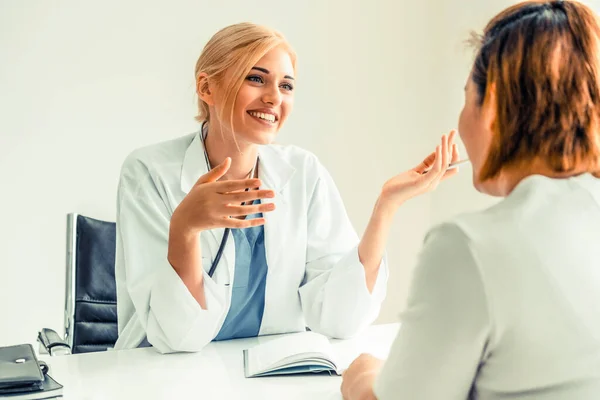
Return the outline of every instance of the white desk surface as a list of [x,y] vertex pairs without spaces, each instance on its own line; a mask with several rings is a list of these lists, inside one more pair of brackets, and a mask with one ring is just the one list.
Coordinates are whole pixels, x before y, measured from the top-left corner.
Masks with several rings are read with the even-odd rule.
[[[279,336],[264,336],[255,338],[241,339],[211,343],[199,353],[180,353],[163,355],[150,348],[82,354],[54,357],[42,357],[49,363],[51,376],[64,386],[64,400],[103,399],[228,399],[307,399],[311,400],[330,399],[341,399],[340,391],[341,377],[324,375],[304,375],[255,378],[245,378],[243,371],[243,357],[242,350],[273,339]],[[385,359],[398,330],[400,324],[372,325],[355,339],[331,341],[338,362],[344,368],[363,351]]]

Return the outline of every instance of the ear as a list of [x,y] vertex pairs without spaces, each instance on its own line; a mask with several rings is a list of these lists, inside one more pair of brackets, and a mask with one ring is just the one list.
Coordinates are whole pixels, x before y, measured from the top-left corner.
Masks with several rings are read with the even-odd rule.
[[212,89],[212,84],[209,79],[207,73],[201,72],[198,77],[196,84],[196,90],[198,97],[210,106],[214,106],[214,92]]
[[489,130],[489,131],[494,132],[497,119],[497,100],[496,83],[490,83],[487,90],[486,97],[482,106],[482,111],[483,121],[485,125]]

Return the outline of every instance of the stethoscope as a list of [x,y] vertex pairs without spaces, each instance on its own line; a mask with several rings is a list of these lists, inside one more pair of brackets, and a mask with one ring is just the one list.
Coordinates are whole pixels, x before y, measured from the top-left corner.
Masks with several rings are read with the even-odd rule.
[[[229,237],[231,228],[225,228],[225,230],[215,258],[208,273],[209,277],[213,278],[212,277],[221,258]],[[206,148],[205,140],[208,133],[208,128],[207,123],[208,122],[204,121],[201,128],[201,132],[200,136],[202,141],[204,152],[205,160],[209,172],[212,169]],[[258,164],[258,158],[252,169],[249,176],[253,178],[255,171],[256,167]],[[246,203],[241,203],[244,205]],[[248,189],[245,190],[248,191]]]

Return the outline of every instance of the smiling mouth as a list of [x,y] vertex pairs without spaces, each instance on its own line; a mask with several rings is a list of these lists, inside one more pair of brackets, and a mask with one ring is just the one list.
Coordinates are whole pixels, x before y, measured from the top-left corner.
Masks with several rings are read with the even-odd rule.
[[248,114],[257,119],[258,119],[263,122],[267,122],[273,124],[278,120],[276,116],[272,114],[253,111],[248,111]]

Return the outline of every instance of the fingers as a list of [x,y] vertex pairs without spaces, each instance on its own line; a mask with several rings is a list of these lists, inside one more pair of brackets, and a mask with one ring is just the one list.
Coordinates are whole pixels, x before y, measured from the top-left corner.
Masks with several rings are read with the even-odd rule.
[[447,170],[443,175],[442,180],[444,180],[447,178],[451,177],[455,175],[459,172],[457,167],[453,169]]
[[[458,150],[456,144],[454,143],[457,132],[456,130],[451,130],[447,138],[445,135],[443,135],[440,142],[440,146],[442,146],[442,155],[448,155],[448,166],[450,162],[458,161]],[[436,156],[436,152],[434,152],[429,155],[416,167],[412,170],[422,174],[430,172],[431,168],[435,161]],[[446,141],[445,152],[444,149],[444,143],[445,139]],[[446,163],[442,161],[442,165],[446,165]]]
[[275,194],[273,190],[252,190],[248,191],[236,192],[231,192],[223,194],[222,197],[225,203],[239,203],[251,201],[259,199],[274,198]]
[[456,130],[452,130],[449,135],[448,142],[448,149],[449,153],[451,156],[450,158],[450,162],[454,162],[459,161],[459,157],[457,143],[456,145],[455,140],[457,132]]
[[232,206],[234,205],[227,206],[229,216],[233,217],[237,217],[250,215],[260,213],[269,212],[275,210],[276,207],[274,203],[267,203],[265,204],[252,205],[238,206]]
[[450,156],[448,150],[448,138],[445,134],[442,137],[441,143],[438,147],[439,151],[439,156],[436,160],[435,167],[427,174],[430,175],[429,185],[430,189],[435,188],[444,175],[448,167],[450,160]]
[[459,147],[455,144],[453,144],[452,149],[452,161],[450,162],[458,162],[460,158],[458,148]]
[[458,132],[454,129],[450,131],[448,138],[448,145],[450,150],[451,150],[455,142],[455,137],[457,133]]
[[436,187],[448,171],[449,163],[450,165],[451,156],[449,144],[449,139],[445,135],[442,137],[441,152],[441,162],[442,166],[440,171],[436,175],[430,182],[430,188],[432,189]]
[[449,139],[446,135],[442,135],[442,166],[444,171],[448,168],[450,161],[449,143]]
[[247,179],[243,180],[231,180],[220,182],[216,182],[215,185],[216,192],[220,194],[225,194],[231,192],[248,189],[256,188],[261,187],[262,183],[260,179]]
[[430,190],[436,187],[441,180],[454,176],[458,173],[458,166],[452,169],[448,169],[451,162],[459,162],[459,157],[458,146],[453,141],[456,134],[456,130],[453,130],[448,137],[442,135],[441,144],[436,148],[434,166],[430,169],[422,172],[426,177],[426,183]]
[[231,165],[231,158],[227,157],[223,162],[211,170],[207,173],[201,176],[197,181],[195,185],[199,185],[202,184],[216,181],[226,174],[229,169]]
[[448,138],[444,134],[441,139],[441,144],[436,147],[435,155],[435,159],[431,168],[423,174],[424,181],[423,183],[430,189],[434,188],[439,182],[442,178],[445,172],[448,167],[450,157],[448,153]]
[[443,146],[440,145],[436,146],[434,162],[430,170],[428,171],[427,176],[429,180],[432,180],[441,172],[442,168],[442,147]]
[[435,151],[434,151],[425,158],[418,166],[414,168],[415,171],[422,174],[423,173],[428,169],[431,167],[435,160],[436,155]]
[[[459,161],[460,160],[460,156],[458,151],[458,147],[456,143],[455,142],[452,146],[451,150],[452,154],[451,159],[451,163],[454,163]],[[459,172],[459,168],[457,165],[456,167],[452,169],[446,170],[442,178],[442,180],[444,180],[455,175]]]
[[223,227],[235,229],[240,229],[258,226],[265,225],[265,218],[244,219],[244,220],[232,218],[228,218],[223,225]]

